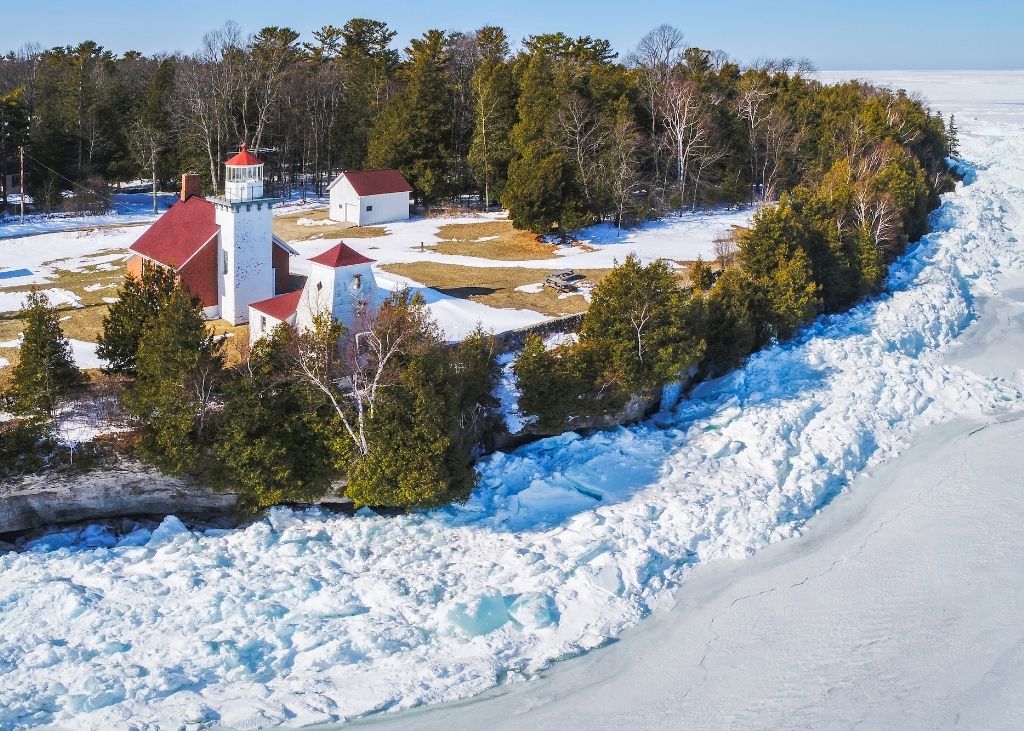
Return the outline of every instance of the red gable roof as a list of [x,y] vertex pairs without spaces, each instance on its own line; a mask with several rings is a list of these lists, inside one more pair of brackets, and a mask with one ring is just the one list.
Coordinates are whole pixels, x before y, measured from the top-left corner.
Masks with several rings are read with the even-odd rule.
[[402,173],[396,169],[382,169],[380,170],[346,171],[341,175],[344,175],[358,195],[365,196],[403,192],[412,192],[413,188]]
[[179,268],[198,252],[202,246],[218,233],[219,227],[215,221],[214,205],[202,197],[192,196],[185,201],[176,203],[151,226],[130,248],[134,252],[168,266]]
[[309,260],[332,268],[368,263],[372,263],[374,260],[368,258],[346,245],[343,241],[339,241],[335,246],[317,256]]
[[291,317],[296,311],[299,302],[303,293],[302,289],[292,292],[280,295],[251,304],[250,307],[279,321],[284,321]]
[[240,150],[238,154],[226,161],[225,165],[230,166],[252,166],[264,164],[263,161],[251,154],[248,150],[247,143],[243,142]]

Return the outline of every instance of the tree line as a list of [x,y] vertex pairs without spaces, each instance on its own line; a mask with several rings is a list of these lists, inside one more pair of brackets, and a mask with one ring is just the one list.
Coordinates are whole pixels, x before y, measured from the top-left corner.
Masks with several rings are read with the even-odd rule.
[[[500,202],[518,227],[547,232],[553,228],[569,231],[603,219],[622,224],[683,207],[777,199],[781,192],[824,175],[842,147],[853,157],[881,124],[910,125],[922,136],[914,144],[937,158],[923,163],[929,173],[941,162],[946,126],[905,95],[853,83],[828,88],[813,79],[809,65],[788,60],[759,62],[745,68],[722,53],[687,46],[679,29],[659,25],[622,60],[605,40],[554,33],[527,37],[515,48],[501,27],[489,26],[470,32],[427,31],[401,52],[392,48],[396,33],[381,21],[355,17],[339,27],[326,24],[305,41],[290,27],[267,27],[246,38],[233,22],[205,35],[200,49],[190,54],[146,56],[133,50],[119,55],[91,41],[45,50],[29,45],[0,59],[0,163],[9,169],[20,144],[30,152],[30,191],[42,207],[105,205],[111,183],[152,178],[166,187],[185,169],[202,173],[208,192],[221,188],[222,163],[244,139],[266,159],[269,185],[280,194],[307,183],[319,195],[338,170],[397,166],[408,176],[422,205],[472,201],[483,208]],[[60,192],[69,187],[78,194],[65,200]],[[850,115],[850,105],[867,108]]]
[[[843,311],[882,288],[890,262],[928,231],[930,212],[954,183],[944,158],[957,148],[954,123],[948,130],[918,102],[858,84],[816,88],[803,102],[813,108],[820,128],[838,131],[799,142],[814,152],[813,163],[799,171],[799,184],[785,188],[776,204],[759,207],[750,225],[735,235],[735,248],[722,247],[717,269],[698,259],[683,282],[664,260],[644,265],[632,255],[596,287],[577,341],[548,350],[536,336],[529,338],[513,367],[521,393],[520,408],[548,432],[558,432],[595,415],[614,414],[633,397],[649,397],[668,382],[718,376],[738,366],[748,355],[772,343],[785,341],[816,316]],[[808,89],[796,78],[796,89]]]

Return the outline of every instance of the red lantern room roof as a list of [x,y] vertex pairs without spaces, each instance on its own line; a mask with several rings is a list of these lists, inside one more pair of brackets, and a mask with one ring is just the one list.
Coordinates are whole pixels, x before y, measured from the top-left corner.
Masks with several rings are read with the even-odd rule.
[[262,160],[251,154],[248,149],[246,142],[242,142],[240,151],[233,157],[226,161],[225,165],[230,166],[243,167],[260,165],[264,164]]

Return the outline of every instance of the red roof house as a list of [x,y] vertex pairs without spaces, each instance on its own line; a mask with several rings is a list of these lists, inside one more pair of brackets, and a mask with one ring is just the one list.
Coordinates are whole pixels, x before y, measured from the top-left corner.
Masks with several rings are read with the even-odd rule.
[[[128,262],[128,271],[139,277],[146,263],[174,269],[180,282],[198,297],[208,316],[219,317],[219,283],[218,252],[221,248],[221,228],[216,219],[216,209],[213,202],[194,193],[198,190],[197,176],[185,175],[182,184],[182,200],[176,203],[150,227],[129,249],[135,254]],[[289,262],[291,255],[299,255],[296,251],[268,231],[267,239],[274,279],[274,291],[279,293],[288,290],[290,273]],[[246,151],[244,144],[242,151],[231,160],[243,159],[243,164],[248,164],[248,160],[259,160]]]

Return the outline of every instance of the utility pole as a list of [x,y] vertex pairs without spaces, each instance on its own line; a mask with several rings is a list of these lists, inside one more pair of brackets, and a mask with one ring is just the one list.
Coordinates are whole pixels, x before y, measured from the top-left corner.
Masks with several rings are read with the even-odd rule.
[[20,170],[20,176],[19,180],[20,186],[20,193],[19,197],[20,203],[20,220],[21,224],[24,224],[25,214],[25,186],[24,163],[24,147],[22,144],[19,148]]

